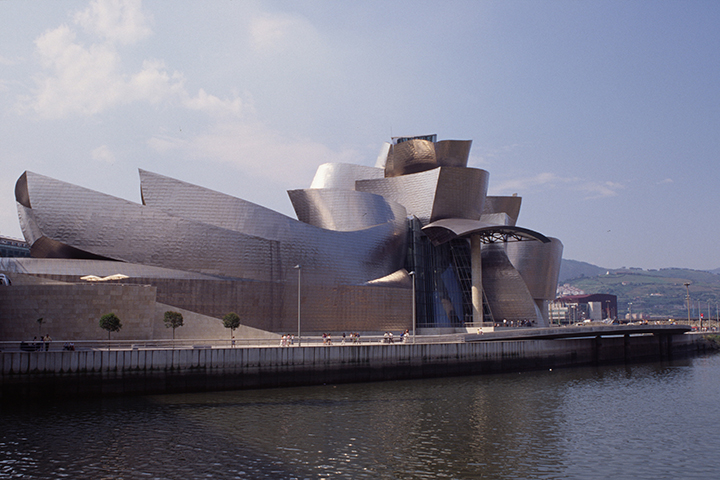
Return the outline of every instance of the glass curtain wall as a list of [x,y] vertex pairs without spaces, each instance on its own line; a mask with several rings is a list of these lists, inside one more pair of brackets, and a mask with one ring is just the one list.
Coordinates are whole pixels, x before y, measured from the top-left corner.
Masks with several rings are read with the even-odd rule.
[[425,328],[460,327],[472,321],[470,245],[466,239],[456,239],[435,247],[422,231],[420,222],[414,217],[410,217],[409,222],[408,256],[406,262],[406,270],[415,272],[417,326]]

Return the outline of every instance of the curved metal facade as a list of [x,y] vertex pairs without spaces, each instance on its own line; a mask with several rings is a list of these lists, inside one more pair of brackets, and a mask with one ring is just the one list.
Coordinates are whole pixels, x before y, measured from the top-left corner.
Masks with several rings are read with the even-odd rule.
[[299,221],[324,229],[340,231],[353,231],[400,220],[403,222],[407,212],[403,206],[394,202],[390,202],[378,195],[350,190],[322,189],[288,190],[289,195]]
[[384,169],[380,168],[340,163],[327,163],[319,166],[313,179],[310,188],[313,189],[333,189],[354,190],[356,180],[384,178]]
[[[298,275],[295,265],[301,266],[301,299],[306,332],[403,330],[411,326],[410,270],[416,271],[418,324],[427,327],[463,327],[474,320],[473,309],[483,308],[489,318],[543,322],[535,304],[553,298],[563,245],[538,233],[515,225],[520,210],[521,197],[487,197],[489,172],[466,166],[472,141],[447,140],[436,142],[434,136],[404,139],[382,151],[377,163],[385,168],[343,164],[321,164],[309,189],[289,190],[298,221],[248,201],[140,169],[142,205],[26,171],[17,182],[15,192],[21,228],[34,257],[68,259],[42,264],[27,262],[28,273],[69,282],[78,281],[77,268],[88,274],[133,272],[125,282],[155,285],[158,302],[216,318],[236,310],[245,325],[275,332],[293,331],[296,323]],[[477,287],[485,291],[482,307],[469,292]],[[489,243],[471,251],[470,240]]]
[[417,217],[423,225],[445,218],[480,219],[482,213],[489,180],[489,172],[480,169],[452,167],[439,167],[423,172],[381,179],[356,181],[356,190],[380,195],[404,206],[409,214]]
[[558,238],[550,238],[550,243],[534,242],[512,242],[507,244],[506,249],[507,255],[510,261],[523,278],[533,298],[540,300],[551,300],[555,299],[562,257],[563,245]]

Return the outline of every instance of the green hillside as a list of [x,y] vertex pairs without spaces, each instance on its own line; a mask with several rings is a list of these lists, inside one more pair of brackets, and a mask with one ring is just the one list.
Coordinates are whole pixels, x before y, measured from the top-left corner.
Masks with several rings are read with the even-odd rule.
[[601,292],[618,296],[618,313],[621,317],[631,309],[632,313],[642,313],[650,317],[671,318],[687,318],[686,290],[684,283],[690,282],[691,316],[697,317],[700,312],[708,319],[708,301],[710,305],[710,315],[712,319],[716,318],[717,305],[720,304],[720,275],[706,271],[672,268],[656,270],[631,269],[603,270],[603,274],[592,276],[584,276],[562,279],[560,284],[568,284],[589,294]]

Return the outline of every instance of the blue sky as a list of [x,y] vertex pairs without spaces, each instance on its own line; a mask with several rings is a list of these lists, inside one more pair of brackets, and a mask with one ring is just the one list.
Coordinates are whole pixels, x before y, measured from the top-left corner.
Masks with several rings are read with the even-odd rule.
[[490,194],[523,196],[519,225],[562,239],[565,257],[609,267],[714,269],[720,267],[720,193],[720,1],[464,1],[424,2],[236,1],[37,1],[0,0],[0,235],[21,237],[12,190],[16,180],[26,169],[139,203],[138,167],[234,195],[294,216],[285,189],[308,188],[317,166],[330,161],[373,165],[382,143],[394,136],[437,133],[439,139],[473,139],[470,165],[490,171]]

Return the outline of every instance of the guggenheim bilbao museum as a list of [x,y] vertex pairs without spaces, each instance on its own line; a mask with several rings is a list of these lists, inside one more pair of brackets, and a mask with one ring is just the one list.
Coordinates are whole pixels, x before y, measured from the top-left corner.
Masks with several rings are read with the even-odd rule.
[[435,135],[397,138],[383,146],[375,167],[336,163],[320,165],[309,188],[288,191],[297,220],[242,199],[140,169],[141,204],[135,203],[27,171],[16,181],[15,192],[20,224],[26,241],[31,245],[31,258],[0,258],[0,271],[12,279],[12,286],[0,287],[0,340],[25,340],[46,333],[59,340],[108,338],[98,325],[99,316],[112,312],[119,316],[124,326],[113,339],[164,339],[173,335],[163,324],[164,311],[181,311],[186,324],[175,332],[176,338],[229,338],[221,318],[232,311],[241,317],[240,337],[264,337],[297,332],[300,322],[302,335],[349,332],[378,333],[418,328],[418,333],[467,332],[494,323],[543,326],[548,324],[547,305],[555,296],[562,252],[562,242],[516,224],[522,200],[517,196],[487,196],[489,172],[466,166],[472,141],[437,140]]

